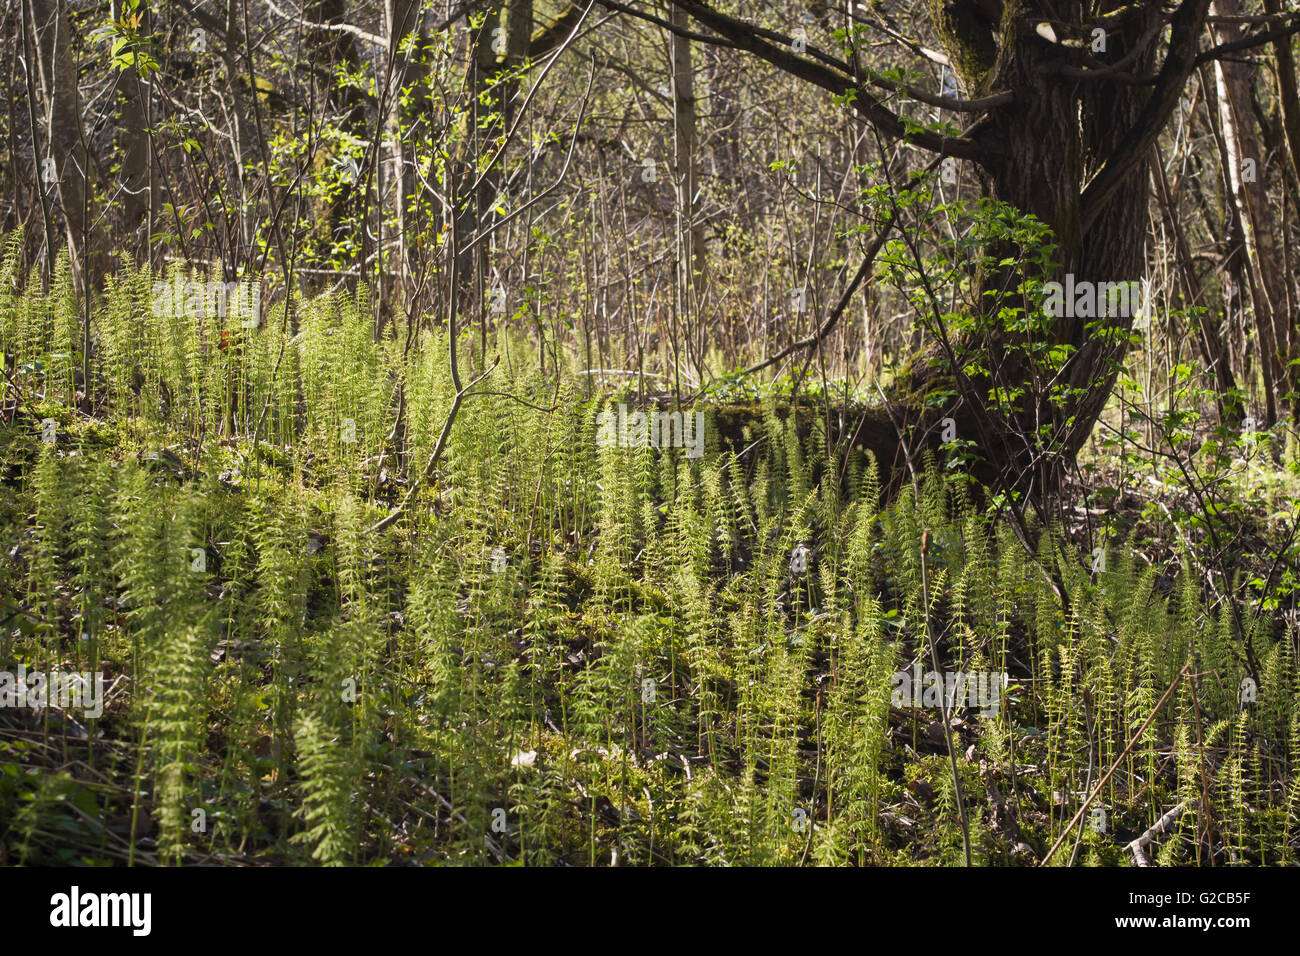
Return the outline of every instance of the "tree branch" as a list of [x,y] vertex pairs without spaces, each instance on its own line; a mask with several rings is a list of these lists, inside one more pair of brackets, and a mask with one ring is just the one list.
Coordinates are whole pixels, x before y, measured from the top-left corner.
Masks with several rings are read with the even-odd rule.
[[1211,0],[1184,0],[1171,20],[1171,36],[1168,51],[1151,96],[1128,135],[1121,138],[1122,145],[1112,153],[1096,176],[1085,189],[1082,196],[1082,231],[1086,232],[1094,222],[1137,164],[1146,156],[1179,101],[1189,75],[1196,66],[1198,37],[1204,25]]
[[[613,0],[599,0],[603,6],[656,24],[695,41],[730,47],[751,53],[787,73],[839,96],[853,95],[852,106],[859,115],[886,135],[945,156],[951,156],[983,163],[984,151],[975,141],[913,128],[854,80],[847,65],[819,51],[809,49],[809,59],[793,52],[790,38],[732,17],[696,0],[669,0],[697,22],[718,34],[721,39],[676,27],[659,18]],[[1009,94],[997,94],[982,101],[943,101],[943,107],[981,110],[1009,102]]]
[[[1288,26],[1275,28],[1271,30],[1250,34],[1238,40],[1218,45],[1198,54],[1195,60],[1196,65],[1223,58],[1232,53],[1250,49],[1290,37],[1300,32],[1300,19]],[[1299,12],[1292,17],[1300,18]]]

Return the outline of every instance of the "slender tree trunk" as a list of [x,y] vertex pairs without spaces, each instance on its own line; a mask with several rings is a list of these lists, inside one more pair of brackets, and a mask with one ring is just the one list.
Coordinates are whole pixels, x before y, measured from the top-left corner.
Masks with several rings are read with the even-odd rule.
[[[1226,175],[1231,200],[1240,219],[1247,271],[1250,278],[1255,325],[1259,341],[1270,426],[1276,415],[1276,401],[1287,393],[1286,356],[1290,354],[1291,326],[1287,312],[1287,298],[1277,239],[1281,231],[1268,201],[1264,165],[1264,152],[1251,110],[1251,89],[1255,71],[1248,63],[1216,59],[1214,66],[1219,118],[1228,161]],[[1219,44],[1239,40],[1245,28],[1239,23],[1217,21],[1213,27]],[[1239,17],[1242,13],[1241,0],[1213,0],[1212,11],[1220,17]]]
[[[314,65],[328,74],[317,81],[319,92],[325,103],[329,126],[350,137],[365,139],[367,132],[366,101],[361,91],[351,84],[340,84],[334,74],[340,65],[350,73],[358,72],[364,66],[355,36],[344,31],[321,29],[311,30],[308,41]],[[318,200],[315,216],[319,239],[332,244],[343,238],[348,226],[346,221],[349,213],[357,210],[356,199],[366,194],[366,185],[358,174],[357,180],[349,182],[330,200]],[[306,19],[311,22],[334,25],[346,22],[348,12],[345,0],[313,0],[305,9]],[[322,154],[322,158],[335,154],[327,151]]]
[[241,46],[243,39],[238,0],[226,0],[226,42],[220,53],[231,95],[235,176],[239,184],[238,235],[238,247],[232,259],[240,261],[250,254],[253,244],[253,224],[256,218],[256,206],[249,196],[247,167],[255,152],[252,106],[248,98],[256,95],[256,90],[245,90],[245,77],[251,80],[241,63]]
[[387,0],[390,30],[388,54],[393,63],[395,91],[389,122],[393,164],[395,168],[399,258],[401,272],[397,286],[402,302],[412,315],[419,314],[421,304],[414,301],[421,267],[420,248],[428,239],[427,207],[435,200],[426,194],[418,176],[415,158],[421,128],[427,132],[431,108],[427,71],[422,59],[427,36],[421,5],[417,0]]
[[[484,149],[491,150],[492,131],[499,125],[490,119],[497,109],[496,104],[484,101],[489,79],[495,71],[494,42],[500,42],[500,7],[496,2],[488,4],[482,27],[470,31],[466,65],[465,96],[469,102],[463,138],[449,161],[450,173],[449,192],[452,198],[455,285],[452,291],[454,307],[466,325],[482,307],[482,286],[486,264],[486,245],[481,242],[471,247],[472,241],[485,222],[491,198],[491,184],[488,178],[479,183],[479,162]],[[480,339],[485,346],[485,316],[480,315]]]
[[[697,147],[697,110],[690,40],[674,33],[670,39],[673,87],[674,129],[674,144],[678,257],[678,276],[679,312],[687,322],[695,313],[699,295],[705,278],[705,254],[703,232],[696,220],[698,183]],[[683,9],[673,6],[671,12],[673,25],[683,28],[688,27],[689,17]]]
[[32,144],[35,187],[42,222],[44,245],[43,267],[41,271],[43,293],[49,291],[57,253],[56,233],[53,209],[54,201],[53,190],[43,181],[40,143],[41,139],[37,115],[39,102],[44,102],[38,89],[39,83],[36,64],[34,20],[30,17],[27,3],[20,5],[20,15],[22,19],[23,64],[26,110],[30,140]]
[[[1300,190],[1300,89],[1297,79],[1297,70],[1293,49],[1294,37],[1289,36],[1276,40],[1272,47],[1275,54],[1279,99],[1285,135],[1286,149],[1290,162],[1290,180]],[[1288,298],[1288,338],[1284,359],[1289,363],[1285,369],[1290,392],[1300,392],[1300,369],[1289,364],[1300,347],[1300,329],[1296,328],[1297,318],[1294,314],[1295,300],[1293,296]],[[1270,14],[1280,14],[1281,8],[1280,0],[1265,0],[1265,10]],[[1300,203],[1300,191],[1292,193]],[[1288,271],[1284,260],[1284,274]]]
[[[135,68],[117,73],[118,129],[115,136],[120,163],[119,169],[122,240],[138,263],[149,262],[149,236],[150,214],[153,208],[152,195],[152,153],[147,116],[148,86]],[[122,17],[121,0],[114,0],[111,13],[115,19]],[[141,12],[144,17],[150,16],[146,7]]]
[[89,167],[83,132],[76,64],[71,45],[70,23],[61,0],[30,0],[30,13],[34,27],[49,149],[38,162],[42,189],[50,190],[58,197],[59,216],[65,224],[72,271],[79,294],[87,295],[91,278],[86,273],[92,246],[88,232],[88,212],[87,208]]
[[[1273,43],[1278,81],[1278,92],[1290,161],[1296,178],[1300,178],[1300,92],[1297,81],[1297,70],[1292,46],[1294,37],[1285,37]],[[1278,16],[1282,11],[1280,0],[1265,0],[1264,6],[1267,13]]]
[[1178,271],[1183,283],[1185,308],[1190,321],[1195,321],[1198,334],[1197,343],[1206,367],[1212,371],[1216,384],[1216,400],[1221,422],[1236,426],[1240,424],[1243,414],[1237,386],[1229,356],[1208,307],[1202,305],[1203,289],[1196,275],[1190,249],[1174,203],[1160,157],[1158,152],[1152,165],[1156,188],[1156,194],[1172,237],[1178,264]]

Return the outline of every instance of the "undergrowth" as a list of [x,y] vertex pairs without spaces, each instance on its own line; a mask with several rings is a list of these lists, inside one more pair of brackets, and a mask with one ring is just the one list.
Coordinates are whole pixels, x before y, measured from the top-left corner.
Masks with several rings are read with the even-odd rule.
[[[1150,565],[1136,546],[1112,545],[1098,563],[1057,528],[1032,528],[1031,548],[932,461],[918,485],[885,504],[870,455],[829,451],[822,430],[798,432],[770,398],[739,452],[706,438],[706,453],[597,446],[596,417],[607,398],[506,334],[496,344],[502,360],[455,420],[448,451],[398,522],[374,532],[425,467],[454,396],[442,334],[374,336],[368,303],[334,295],[273,309],[257,329],[233,319],[154,317],[147,274],[127,272],[96,305],[87,383],[66,269],[50,294],[22,290],[11,254],[0,277],[0,335],[8,378],[0,446],[0,669],[102,671],[108,700],[98,720],[58,707],[0,710],[0,849],[8,863],[368,862],[579,864],[954,864],[964,862],[963,807],[975,864],[1034,864],[1065,834],[1053,864],[1128,865],[1126,845],[1177,806],[1185,811],[1145,849],[1161,864],[1290,864],[1296,853],[1300,720],[1294,632],[1212,599],[1192,555]],[[945,670],[1009,675],[996,713],[956,706],[949,715],[890,701],[895,673],[930,670],[933,649]],[[465,360],[465,381],[484,369],[477,355]]]

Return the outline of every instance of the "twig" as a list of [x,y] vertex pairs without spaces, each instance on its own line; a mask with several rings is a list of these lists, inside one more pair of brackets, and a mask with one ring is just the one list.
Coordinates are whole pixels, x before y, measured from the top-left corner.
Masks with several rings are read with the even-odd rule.
[[1186,802],[1181,802],[1168,811],[1150,828],[1137,838],[1126,845],[1125,849],[1133,854],[1135,864],[1139,867],[1148,867],[1150,863],[1143,849],[1157,837],[1161,835],[1179,818],[1186,808]]
[[1046,865],[1081,819],[1091,803],[1103,789],[1115,771],[1132,750],[1168,700],[1179,683],[1186,675],[1191,663],[1190,659],[1182,668],[1144,722],[1081,806],[1076,814],[1037,866],[1041,867]]
[[[465,826],[470,826],[469,821],[444,797],[436,790],[412,780],[418,788],[434,798],[453,816]],[[511,862],[510,856],[488,836],[484,835],[485,846],[499,863],[506,863]]]
[[450,432],[462,404],[474,385],[486,378],[499,365],[499,356],[491,366],[467,385],[457,390],[434,449],[422,475],[415,477],[408,492],[398,507],[370,528],[367,533],[372,534],[380,532],[390,526],[407,510],[421,486],[422,482],[427,482],[432,476],[449,438]]

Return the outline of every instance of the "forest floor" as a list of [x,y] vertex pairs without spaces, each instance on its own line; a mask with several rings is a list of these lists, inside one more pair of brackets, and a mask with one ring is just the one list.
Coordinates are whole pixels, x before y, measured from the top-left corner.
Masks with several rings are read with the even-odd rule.
[[[1297,679],[1295,447],[1271,433],[1232,435],[1194,428],[1158,446],[1130,415],[1122,441],[1103,426],[1054,512],[1016,522],[941,452],[888,502],[870,448],[827,452],[827,433],[770,399],[748,406],[739,444],[720,443],[727,410],[705,410],[703,452],[600,442],[598,412],[630,400],[626,393],[593,403],[581,376],[556,384],[504,369],[459,414],[445,455],[396,521],[379,528],[429,458],[453,395],[439,342],[406,355],[371,342],[365,313],[313,326],[284,347],[272,339],[241,357],[245,398],[232,410],[231,355],[197,345],[104,366],[95,412],[76,411],[67,356],[52,349],[13,364],[0,453],[0,862],[69,864],[514,863],[545,865],[730,864],[1224,865],[1294,863],[1300,831],[1300,683]],[[41,701],[40,682],[71,672],[102,679],[102,698]],[[398,381],[408,422],[399,459],[391,423]],[[143,333],[125,321],[116,333],[124,350]]]

